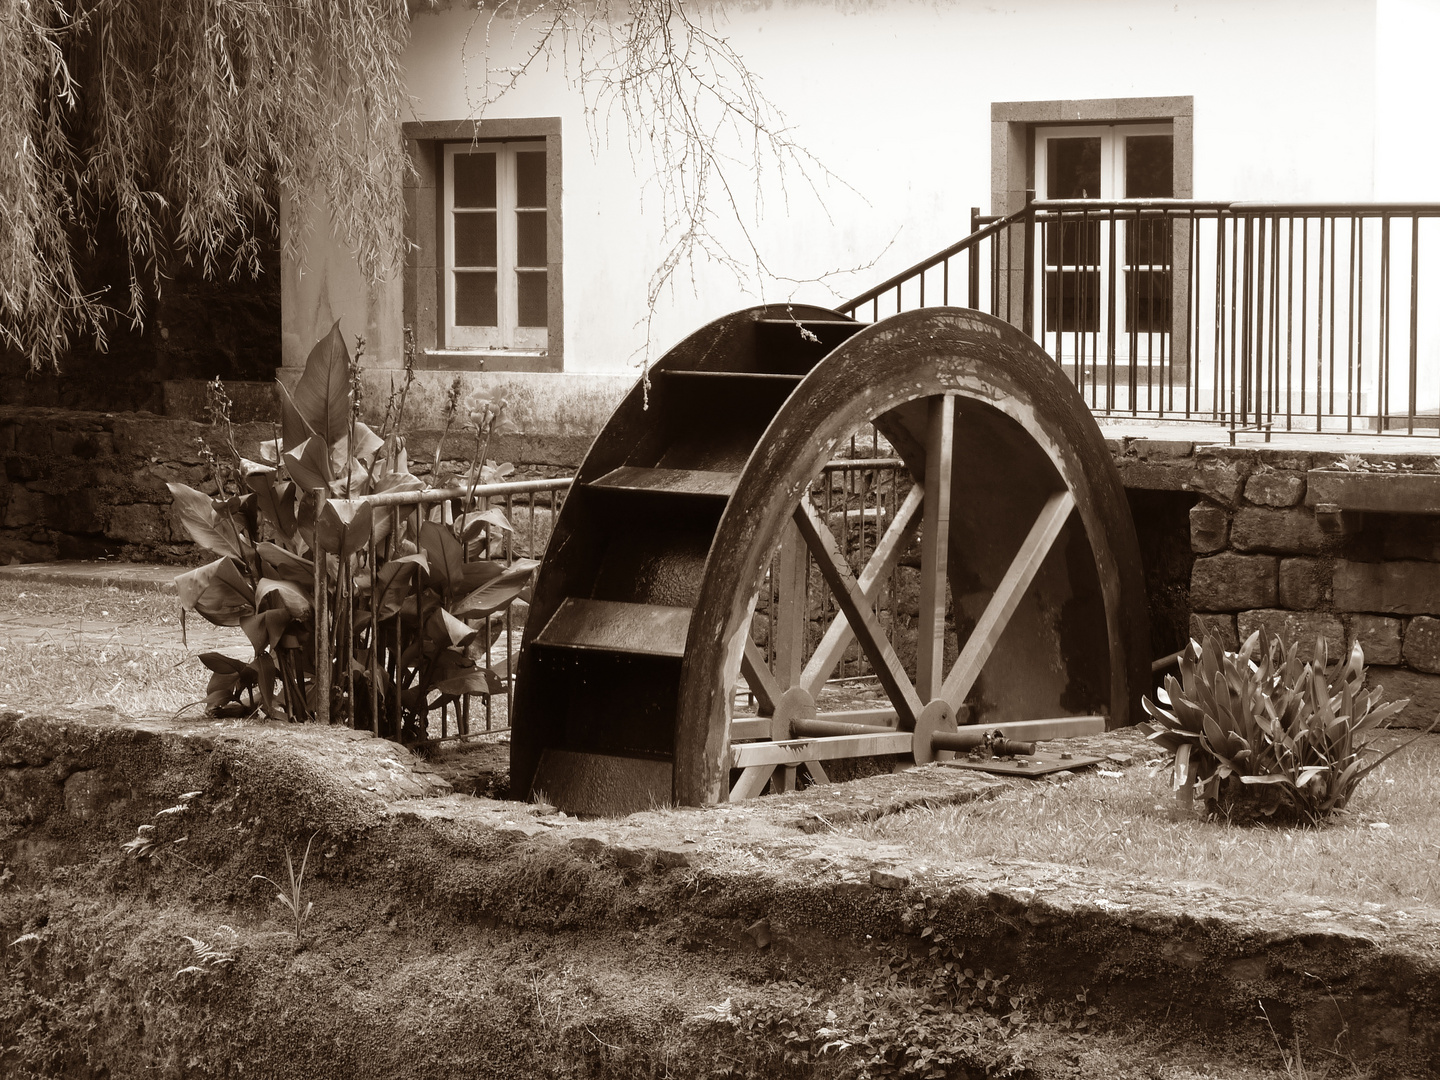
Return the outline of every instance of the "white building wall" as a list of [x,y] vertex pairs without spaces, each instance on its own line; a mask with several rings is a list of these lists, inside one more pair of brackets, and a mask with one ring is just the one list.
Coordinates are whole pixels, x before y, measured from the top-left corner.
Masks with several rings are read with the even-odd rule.
[[[1368,200],[1393,191],[1440,200],[1435,168],[1417,169],[1433,150],[1416,148],[1415,125],[1437,99],[1433,75],[1395,71],[1438,38],[1409,32],[1410,19],[1436,19],[1433,6],[1420,0],[1377,0],[1346,0],[1184,0],[1180,2],[1029,0],[994,6],[957,0],[776,0],[711,8],[719,30],[762,78],[764,91],[786,115],[796,138],[851,187],[831,186],[822,205],[801,185],[791,184],[787,203],[771,182],[757,235],[767,264],[779,277],[741,282],[719,267],[699,263],[648,311],[645,290],[661,255],[654,190],[642,156],[632,159],[620,115],[596,125],[559,59],[535,68],[485,116],[562,117],[564,145],[565,365],[568,372],[634,374],[640,357],[661,355],[669,345],[720,314],[763,299],[837,303],[967,233],[971,205],[990,211],[990,105],[996,101],[1175,96],[1194,97],[1194,196],[1202,199]],[[460,4],[414,17],[407,65],[416,121],[474,118],[487,60],[494,71],[519,61],[532,31]],[[285,295],[286,363],[301,363],[307,345],[339,315],[349,336],[366,329],[372,362],[399,365],[400,283],[364,290],[353,272],[329,265],[344,256],[332,245],[315,245],[303,276],[289,267]],[[871,266],[820,284],[798,284],[836,268]]]

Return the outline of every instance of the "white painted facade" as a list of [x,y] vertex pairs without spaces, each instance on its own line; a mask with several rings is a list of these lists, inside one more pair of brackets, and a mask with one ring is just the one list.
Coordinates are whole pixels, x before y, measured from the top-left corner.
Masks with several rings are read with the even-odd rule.
[[[774,0],[711,5],[704,11],[757,75],[799,141],[844,182],[815,194],[793,182],[786,201],[771,176],[755,234],[774,276],[740,281],[720,266],[696,262],[650,312],[645,293],[662,253],[654,186],[643,151],[632,158],[622,117],[587,118],[584,99],[560,56],[532,70],[483,117],[560,117],[563,143],[564,372],[634,379],[639,364],[718,315],[759,301],[839,302],[969,233],[970,207],[992,212],[991,103],[1150,97],[1193,97],[1193,198],[1224,200],[1440,200],[1440,161],[1430,117],[1440,97],[1440,72],[1430,54],[1440,35],[1440,5],[1430,0],[1109,0],[1104,4],[1059,0]],[[460,3],[414,17],[406,64],[414,121],[476,119],[486,74],[516,64],[533,38],[531,28]],[[284,360],[292,368],[337,317],[348,337],[365,334],[369,363],[387,369],[401,365],[402,292],[399,280],[369,286],[323,226],[314,229],[303,264],[284,269]],[[468,382],[554,380],[558,375],[486,376]],[[839,268],[865,268],[811,281]]]

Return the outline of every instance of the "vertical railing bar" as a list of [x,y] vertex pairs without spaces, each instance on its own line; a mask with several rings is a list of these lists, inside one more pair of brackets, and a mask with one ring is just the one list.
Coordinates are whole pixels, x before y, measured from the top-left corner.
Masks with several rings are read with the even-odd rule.
[[[1346,431],[1352,433],[1355,410],[1355,395],[1358,389],[1357,383],[1361,375],[1362,364],[1358,362],[1357,333],[1363,332],[1363,307],[1357,312],[1357,290],[1363,298],[1363,229],[1359,224],[1359,217],[1352,212],[1350,216],[1350,278],[1347,288],[1348,318],[1347,335],[1347,358]],[[1357,314],[1361,325],[1357,332]],[[1359,266],[1357,275],[1357,257]]]
[[[403,706],[401,690],[402,621],[404,613],[396,608],[393,654],[394,662],[394,675],[392,685],[392,708],[394,724],[394,737],[397,742],[401,740],[403,728]],[[399,556],[402,525],[402,510],[397,505],[393,510],[392,528],[390,541],[392,558]]]
[[1382,434],[1387,430],[1389,409],[1390,349],[1390,217],[1388,213],[1381,213],[1381,253],[1380,310],[1377,407],[1378,411],[1377,430]]
[[1418,275],[1419,227],[1420,216],[1417,212],[1412,217],[1411,246],[1409,351],[1407,433],[1413,435],[1418,404]]
[[[968,307],[974,310],[979,310],[979,290],[980,244],[972,243],[967,254],[967,293]],[[971,207],[971,234],[978,230],[979,207]]]
[[1335,401],[1337,386],[1335,374],[1336,352],[1336,254],[1338,215],[1332,215],[1330,222],[1330,263],[1329,346],[1330,352],[1329,361],[1329,405],[1326,413],[1333,418],[1336,410]]
[[1308,386],[1307,373],[1308,283],[1308,216],[1303,216],[1301,220],[1302,228],[1301,290],[1300,335],[1300,392],[1299,409],[1302,419],[1306,414],[1306,394]]
[[[316,538],[312,553],[314,564],[314,606],[316,623],[314,634],[316,693],[316,722],[330,724],[330,687],[331,681],[328,604],[328,574],[326,557]],[[316,504],[317,521],[326,499],[326,489],[317,487],[311,492]]]
[[1251,366],[1253,358],[1253,344],[1252,339],[1254,310],[1252,291],[1254,283],[1254,217],[1247,214],[1244,218],[1245,232],[1244,236],[1243,279],[1241,298],[1241,315],[1243,322],[1240,338],[1242,384],[1240,397],[1243,422],[1248,423],[1253,409],[1256,390]]
[[1216,296],[1214,321],[1215,331],[1214,359],[1215,369],[1214,381],[1217,387],[1216,402],[1216,418],[1223,417],[1227,390],[1233,407],[1234,385],[1226,378],[1225,361],[1224,320],[1225,306],[1224,273],[1225,233],[1226,222],[1231,219],[1228,214],[1223,216],[1217,214],[1216,243]]
[[[1112,212],[1109,218],[1109,247],[1107,263],[1108,283],[1106,302],[1106,378],[1108,403],[1113,409],[1114,399],[1114,374],[1118,361],[1116,345],[1116,326],[1118,317],[1117,290],[1118,286],[1117,249],[1121,242],[1117,221],[1117,215]],[[1134,403],[1132,390],[1132,407]]]

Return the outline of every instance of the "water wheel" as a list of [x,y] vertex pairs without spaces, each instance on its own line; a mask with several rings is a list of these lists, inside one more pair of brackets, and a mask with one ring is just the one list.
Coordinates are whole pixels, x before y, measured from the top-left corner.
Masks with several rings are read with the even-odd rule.
[[[1137,545],[1122,486],[1094,419],[1057,366],[1029,338],[994,318],[966,309],[923,309],[866,325],[817,307],[756,307],[719,319],[676,346],[652,371],[649,391],[637,384],[596,439],[557,520],[538,576],[520,658],[512,723],[511,787],[581,813],[619,812],[661,804],[703,805],[792,784],[798,768],[823,781],[825,760],[883,754],[927,762],[965,733],[1005,722],[1098,715],[1111,728],[1140,718],[1139,695],[1149,686],[1148,615]],[[863,426],[872,424],[904,466],[904,495],[874,529],[865,565],[857,565],[809,492],[828,461]],[[879,708],[828,713],[820,691],[853,638],[885,693]],[[913,618],[880,618],[879,586],[901,561],[919,565]],[[836,618],[819,634],[804,597],[822,582],[832,597]],[[758,706],[753,717],[736,715],[736,691],[741,678]]]

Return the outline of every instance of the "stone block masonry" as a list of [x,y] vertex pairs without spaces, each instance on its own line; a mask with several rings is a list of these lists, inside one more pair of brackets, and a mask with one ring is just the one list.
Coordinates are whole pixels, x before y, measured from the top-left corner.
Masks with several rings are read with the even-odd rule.
[[1430,487],[1440,494],[1440,474],[1433,474],[1433,455],[1373,454],[1373,468],[1334,469],[1339,453],[1198,445],[1188,455],[1171,452],[1173,441],[1162,441],[1163,453],[1152,452],[1146,439],[1112,440],[1111,449],[1126,487],[1194,493],[1188,517],[1190,547],[1194,556],[1189,583],[1189,627],[1192,638],[1215,637],[1232,650],[1253,632],[1280,633],[1299,643],[1302,656],[1310,660],[1320,640],[1333,661],[1358,640],[1370,667],[1370,684],[1384,686],[1386,699],[1411,698],[1399,723],[1425,727],[1440,709],[1440,519]]
[[[221,430],[197,422],[142,413],[101,413],[0,405],[0,563],[69,559],[198,564],[214,557],[192,543],[174,515],[167,483],[182,483],[213,494],[215,490],[201,447],[207,445],[220,455],[227,439]],[[235,444],[243,457],[259,459],[258,442],[275,436],[275,424],[257,422],[234,425]],[[440,432],[410,432],[411,468],[424,477],[432,468]],[[474,440],[452,435],[445,447],[441,478],[463,473]],[[527,468],[522,457],[515,479],[566,474],[570,470],[543,465]],[[513,448],[496,441],[488,456],[508,455]]]

